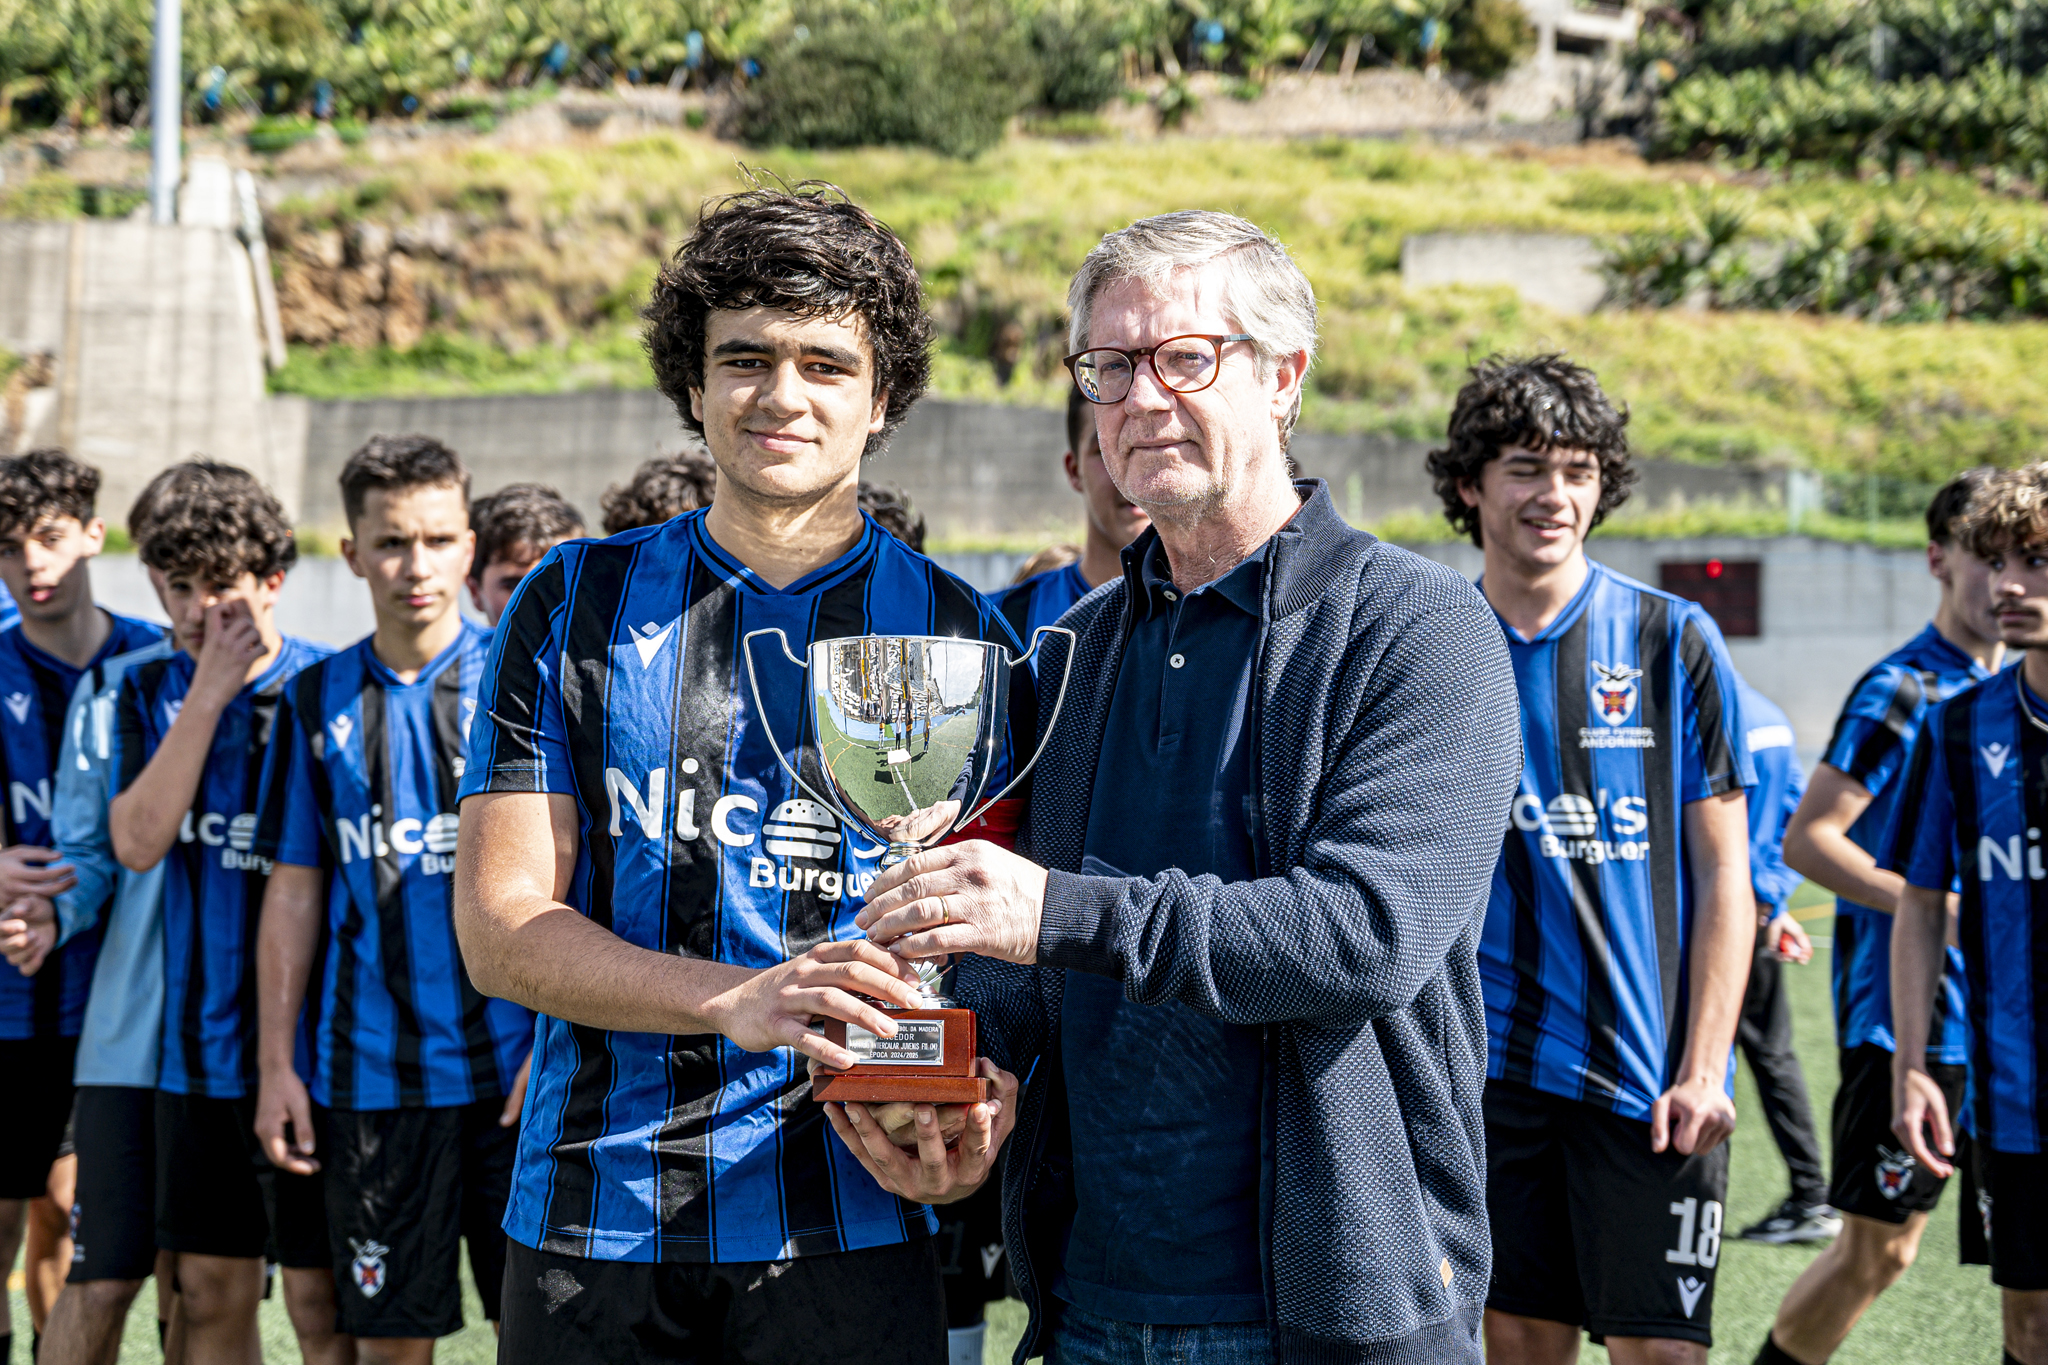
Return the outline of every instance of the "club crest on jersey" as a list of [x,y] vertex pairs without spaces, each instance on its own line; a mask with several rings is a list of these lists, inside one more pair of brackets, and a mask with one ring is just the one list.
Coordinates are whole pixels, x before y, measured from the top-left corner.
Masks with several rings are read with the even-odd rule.
[[1611,665],[1589,660],[1589,666],[1598,678],[1591,686],[1592,714],[1600,724],[1580,728],[1580,748],[1654,748],[1655,732],[1647,727],[1628,724],[1636,713],[1641,693],[1636,681],[1644,675],[1641,669],[1623,664]]
[[14,692],[5,697],[4,701],[7,711],[18,725],[26,722],[30,705],[30,696],[24,692]]
[[337,716],[329,722],[327,728],[337,748],[345,749],[354,728],[354,722],[347,712]]
[[1980,746],[1980,753],[1990,774],[1994,779],[1999,777],[2012,755],[2012,747],[2004,743],[1995,742]]
[[351,1266],[351,1272],[355,1285],[365,1298],[375,1298],[386,1285],[385,1258],[390,1248],[371,1239],[360,1241],[350,1237],[349,1243],[355,1253]]
[[650,666],[654,658],[675,628],[677,621],[672,621],[665,626],[658,627],[652,622],[628,629],[633,637],[633,643],[644,669]]
[[1642,676],[1642,670],[1624,665],[1608,665],[1593,661],[1590,666],[1600,679],[1591,687],[1596,717],[1604,724],[1615,727],[1625,724],[1635,710],[1639,695],[1635,680]]
[[1879,1146],[1879,1157],[1874,1174],[1880,1194],[1886,1199],[1895,1201],[1906,1191],[1917,1163],[1910,1153]]

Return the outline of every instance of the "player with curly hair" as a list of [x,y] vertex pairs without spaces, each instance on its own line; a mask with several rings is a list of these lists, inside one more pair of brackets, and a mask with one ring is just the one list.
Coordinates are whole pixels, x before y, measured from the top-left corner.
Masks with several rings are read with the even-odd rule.
[[657,525],[689,511],[711,505],[718,477],[716,465],[708,458],[693,453],[651,459],[639,466],[628,482],[610,487],[601,499],[603,533],[608,536],[645,526]]
[[278,597],[298,550],[282,505],[253,476],[234,466],[197,459],[175,466],[152,483],[148,515],[137,532],[138,557],[154,572],[177,652],[124,673],[117,700],[108,831],[119,863],[139,873],[163,862],[164,991],[162,1048],[155,1105],[157,1245],[177,1254],[189,1365],[244,1365],[259,1354],[256,1318],[269,1253],[283,1266],[286,1298],[306,1361],[322,1364],[354,1359],[353,1342],[336,1334],[323,1195],[318,1178],[274,1170],[257,1147],[253,1126],[258,1082],[255,929],[270,864],[255,848],[259,783],[285,683],[331,649],[280,633],[274,618]]
[[1428,459],[1448,519],[1484,550],[1483,590],[1509,643],[1521,703],[1524,767],[1478,953],[1490,1036],[1484,1111],[1494,1266],[1486,1316],[1487,1358],[1539,1365],[1576,1359],[1581,1328],[1603,1335],[1616,1361],[1706,1361],[1734,1114],[1730,1055],[1748,972],[1754,917],[1745,790],[1757,782],[1739,719],[1735,674],[1715,623],[1697,605],[1633,582],[1586,558],[1586,535],[1625,498],[1634,479],[1624,413],[1609,401],[1592,372],[1557,355],[1482,361],[1455,400],[1447,445]]
[[[657,381],[718,467],[711,506],[605,539],[558,545],[522,583],[500,623],[462,777],[455,917],[473,982],[541,1013],[510,1204],[501,1362],[556,1365],[669,1361],[937,1365],[947,1357],[947,1324],[930,1210],[885,1191],[838,1140],[810,1096],[807,1059],[842,1068],[855,1059],[813,1026],[821,1015],[893,1033],[873,1001],[910,1002],[910,969],[863,938],[854,921],[883,849],[801,792],[772,753],[804,732],[804,675],[757,640],[758,703],[739,652],[747,631],[779,625],[799,652],[814,638],[870,634],[948,635],[1017,646],[990,603],[861,514],[861,460],[897,427],[925,387],[931,331],[911,255],[889,230],[829,185],[759,188],[712,203],[652,288],[645,339]],[[1012,692],[1016,733],[1033,732],[1028,673]],[[985,1144],[996,1117],[987,1104],[974,1120]]]

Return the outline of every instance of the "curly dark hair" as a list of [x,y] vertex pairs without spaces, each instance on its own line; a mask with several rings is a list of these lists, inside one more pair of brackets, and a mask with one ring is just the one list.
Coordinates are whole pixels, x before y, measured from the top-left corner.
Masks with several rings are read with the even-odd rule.
[[27,534],[48,517],[70,517],[83,524],[93,520],[101,473],[95,468],[76,461],[62,449],[46,448],[0,460],[0,535]]
[[230,585],[247,573],[261,579],[290,569],[298,555],[292,527],[279,500],[245,469],[219,462],[197,458],[174,465],[156,477],[136,503],[141,516],[131,515],[131,528],[142,563],[171,576],[189,576],[212,585]]
[[1448,447],[1429,452],[1427,466],[1449,524],[1468,535],[1475,546],[1483,546],[1478,510],[1465,504],[1459,489],[1479,484],[1484,466],[1511,446],[1538,452],[1564,448],[1596,455],[1601,477],[1600,497],[1591,524],[1595,527],[1626,501],[1640,474],[1632,465],[1626,430],[1630,414],[1609,402],[1592,371],[1553,353],[1520,358],[1494,355],[1469,368],[1470,379],[1458,393],[1448,427]]
[[874,392],[889,394],[884,427],[867,439],[866,454],[879,450],[923,393],[929,380],[933,327],[923,305],[921,282],[908,249],[891,231],[829,182],[805,181],[790,187],[757,187],[707,203],[692,234],[659,273],[644,312],[644,342],[659,389],[672,401],[685,427],[702,436],[704,426],[691,412],[690,391],[704,387],[707,320],[710,311],[768,307],[807,317],[858,318],[872,354]]
[[347,459],[339,476],[345,515],[352,528],[363,513],[368,493],[373,490],[393,490],[426,487],[458,487],[466,505],[469,499],[471,475],[456,452],[434,437],[416,434],[395,436],[373,435]]
[[918,512],[907,495],[899,489],[862,481],[858,487],[858,501],[860,508],[875,520],[883,529],[914,550],[923,553],[926,533],[925,517]]
[[694,453],[653,459],[641,464],[627,483],[610,487],[601,499],[604,533],[609,536],[640,527],[660,524],[686,512],[710,505],[715,492],[718,469],[709,458]]
[[491,494],[475,499],[470,506],[470,523],[476,534],[476,547],[468,577],[478,581],[491,563],[523,548],[536,553],[562,540],[582,537],[587,531],[582,514],[552,487],[532,482],[519,482],[504,487]]

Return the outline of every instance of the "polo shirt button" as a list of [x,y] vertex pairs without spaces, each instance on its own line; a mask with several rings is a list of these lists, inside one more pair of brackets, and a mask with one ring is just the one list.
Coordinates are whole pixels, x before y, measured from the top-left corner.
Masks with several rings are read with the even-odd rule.
[[1177,594],[1170,590],[1165,590],[1162,594],[1166,600],[1171,601],[1177,600]]
[[1168,662],[1171,667],[1175,669],[1183,668],[1185,661],[1185,656],[1179,653],[1171,655]]

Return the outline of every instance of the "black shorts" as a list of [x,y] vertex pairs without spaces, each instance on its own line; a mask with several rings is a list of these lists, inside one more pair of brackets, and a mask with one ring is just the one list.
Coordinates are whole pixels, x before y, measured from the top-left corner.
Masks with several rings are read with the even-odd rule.
[[260,1149],[253,1128],[255,1097],[224,1099],[157,1091],[155,1100],[156,1152],[156,1244],[161,1249],[184,1253],[242,1258],[267,1258],[291,1269],[327,1269],[329,1254],[321,1175],[303,1176],[276,1170]]
[[74,1113],[75,1144],[79,1161],[72,1220],[74,1251],[68,1281],[75,1284],[99,1280],[134,1281],[151,1275],[157,1252],[155,1233],[155,1091],[146,1088],[90,1085],[78,1087]]
[[1651,1151],[1648,1123],[1510,1082],[1488,1080],[1484,1094],[1493,1272],[1487,1307],[1504,1313],[1583,1326],[1597,1337],[1618,1336],[1684,1340],[1710,1345],[1714,1281],[1724,1234],[1728,1144],[1696,1156]]
[[1009,1275],[1001,1229],[1000,1181],[992,1177],[975,1193],[962,1200],[936,1207],[939,1225],[936,1239],[949,1328],[970,1327],[986,1320],[986,1304],[1006,1297]]
[[[1946,1181],[1923,1168],[1891,1130],[1893,1052],[1872,1043],[1840,1052],[1841,1082],[1832,1106],[1833,1176],[1829,1200],[1838,1211],[1894,1225],[1904,1224],[1912,1214],[1931,1211],[1938,1202]],[[1959,1065],[1933,1065],[1928,1070],[1944,1094],[1952,1120],[1960,1115],[1967,1068]]]
[[50,1168],[58,1156],[71,1111],[73,1092],[73,1072],[77,1043],[76,1038],[35,1038],[18,1040],[0,1040],[0,1076],[6,1077],[7,1116],[0,1124],[0,1200],[38,1199],[47,1193]]
[[2002,1288],[2015,1291],[2048,1291],[2048,1153],[2021,1154],[1993,1151],[1978,1145],[1975,1151],[1980,1213],[1988,1243],[1992,1282]]
[[463,1239],[468,1238],[472,1274],[488,1320],[497,1320],[504,1275],[504,1235],[500,1227],[509,1198],[518,1130],[498,1125],[504,1099],[492,1098],[462,1106],[374,1111],[316,1111],[329,1233],[328,1256],[335,1276],[338,1328],[345,1335],[378,1338],[438,1338],[463,1329],[458,1263]]
[[504,1321],[497,1365],[815,1365],[944,1365],[948,1358],[947,1327],[936,1252],[930,1239],[784,1261],[717,1264],[597,1261],[539,1251],[509,1242]]

